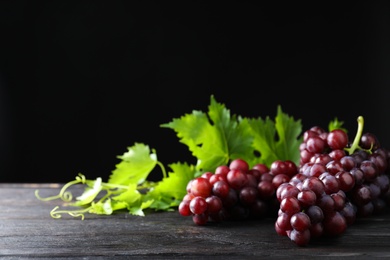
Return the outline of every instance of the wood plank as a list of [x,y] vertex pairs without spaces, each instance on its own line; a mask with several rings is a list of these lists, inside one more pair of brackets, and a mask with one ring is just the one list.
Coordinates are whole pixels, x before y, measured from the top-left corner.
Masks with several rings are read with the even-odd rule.
[[63,259],[67,257],[74,259],[84,259],[90,257],[94,259],[113,257],[119,259],[131,256],[140,259],[150,258],[154,259],[191,258],[235,259],[267,257],[289,257],[308,258],[319,257],[323,259],[334,257],[352,257],[356,259],[366,259],[370,257],[390,257],[390,214],[388,213],[359,220],[346,231],[342,236],[335,238],[323,238],[313,241],[306,247],[298,247],[286,237],[278,236],[274,229],[274,219],[270,218],[240,222],[229,221],[201,226],[196,226],[190,217],[183,217],[177,212],[155,212],[148,214],[144,217],[134,216],[124,212],[108,216],[98,215],[87,215],[84,220],[65,215],[60,219],[54,219],[48,214],[54,206],[59,205],[59,201],[41,202],[34,195],[34,191],[39,187],[42,196],[54,195],[58,193],[60,185],[56,184],[0,184],[0,256],[6,256],[10,259],[33,258]]

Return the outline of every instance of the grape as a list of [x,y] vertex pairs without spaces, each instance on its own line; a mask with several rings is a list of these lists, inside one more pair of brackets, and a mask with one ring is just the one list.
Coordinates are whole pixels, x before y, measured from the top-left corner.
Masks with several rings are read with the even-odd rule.
[[178,208],[179,213],[183,216],[191,216],[192,214],[191,209],[190,211],[189,205],[191,200],[182,200],[179,205]]
[[288,233],[289,238],[296,244],[300,246],[306,246],[310,241],[310,232],[308,229],[301,231],[299,231],[294,229],[290,232]]
[[212,193],[222,199],[226,198],[229,194],[230,190],[230,186],[224,181],[218,181],[214,183],[212,189]]
[[189,205],[190,211],[194,214],[200,214],[204,213],[207,209],[208,206],[206,201],[203,197],[199,196],[195,196],[190,202]]
[[213,195],[211,196],[206,198],[207,207],[207,211],[211,214],[216,214],[221,210],[223,206],[222,201],[218,196]]
[[248,206],[252,204],[257,200],[258,190],[255,188],[251,186],[246,186],[239,191],[239,199],[242,205]]
[[264,199],[268,199],[274,196],[276,188],[275,190],[275,188],[271,181],[264,180],[259,182],[257,187],[258,189],[258,194],[259,198]]
[[242,188],[247,183],[248,179],[246,174],[244,171],[237,169],[232,169],[228,172],[227,176],[227,180],[229,185],[234,189],[238,190]]
[[190,193],[194,195],[195,196],[200,196],[204,198],[210,196],[212,187],[208,179],[200,177],[196,178],[191,181]]
[[231,162],[229,166],[230,171],[231,170],[236,169],[234,170],[239,170],[243,172],[247,172],[249,169],[249,164],[244,160],[239,158],[232,161]]
[[[192,216],[193,223],[197,225],[205,225],[209,223],[232,220],[236,221],[245,220],[250,218],[259,220],[265,217],[275,217],[274,229],[278,235],[287,237],[298,246],[307,246],[312,239],[319,239],[323,236],[339,236],[360,217],[367,217],[388,210],[390,203],[390,151],[381,146],[378,139],[374,134],[359,132],[351,144],[345,130],[335,129],[329,132],[318,126],[314,126],[304,132],[302,142],[299,146],[300,157],[297,164],[290,160],[275,160],[268,166],[261,163],[255,163],[251,168],[249,162],[239,158],[231,161],[229,165],[219,165],[213,173],[208,171],[189,181],[186,187],[187,193],[177,207],[181,216]],[[358,120],[359,125],[363,122]]]
[[298,199],[302,208],[306,208],[310,206],[315,205],[316,201],[317,201],[317,197],[315,193],[311,190],[303,190],[299,192],[297,196]]
[[327,140],[326,138],[327,144],[332,150],[343,149],[347,146],[348,142],[348,137],[346,132],[341,129],[333,129],[327,136]]

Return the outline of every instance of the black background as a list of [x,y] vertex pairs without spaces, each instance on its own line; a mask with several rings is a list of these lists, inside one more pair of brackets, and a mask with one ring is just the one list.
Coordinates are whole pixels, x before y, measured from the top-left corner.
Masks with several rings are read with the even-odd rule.
[[297,119],[301,119],[305,129],[315,125],[326,127],[328,122],[337,116],[353,134],[356,129],[356,118],[361,114],[365,119],[365,130],[375,133],[384,147],[390,147],[389,123],[390,41],[390,11],[388,1],[318,2],[305,3],[270,1],[7,1],[0,1],[1,38],[0,105],[0,182],[68,182],[80,172],[89,178],[102,177],[106,180],[118,161],[118,157],[137,141],[156,149],[160,162],[167,164],[178,161],[194,162],[187,147],[180,143],[173,131],[159,126],[194,110],[206,111],[212,94],[234,114],[252,117],[274,117],[278,103],[285,112]]

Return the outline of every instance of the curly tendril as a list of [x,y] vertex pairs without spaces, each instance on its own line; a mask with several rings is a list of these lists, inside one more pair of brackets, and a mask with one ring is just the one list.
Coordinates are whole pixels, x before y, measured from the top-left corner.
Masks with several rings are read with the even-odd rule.
[[39,200],[44,201],[48,201],[58,199],[60,199],[66,202],[70,202],[72,200],[73,196],[71,192],[66,190],[68,189],[68,188],[76,184],[84,184],[86,183],[86,179],[84,175],[80,174],[79,174],[74,181],[71,181],[64,185],[60,191],[57,195],[51,196],[44,198],[39,195],[39,190],[35,190],[35,195]]
[[85,209],[81,210],[58,210],[59,208],[59,206],[57,206],[51,210],[50,213],[51,217],[57,219],[61,218],[62,216],[62,214],[68,214],[73,217],[81,217],[81,220],[84,220],[84,213],[87,213],[90,209],[89,207]]

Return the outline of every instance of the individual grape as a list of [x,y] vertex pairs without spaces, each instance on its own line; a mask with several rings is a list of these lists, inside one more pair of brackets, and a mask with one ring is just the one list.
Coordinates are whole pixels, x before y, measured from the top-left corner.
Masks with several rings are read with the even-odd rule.
[[216,214],[217,213],[221,210],[222,210],[223,205],[221,199],[217,196],[213,195],[211,196],[206,198],[207,208],[208,213],[212,214]]
[[363,185],[359,185],[354,188],[351,193],[351,198],[352,202],[358,206],[362,206],[371,201],[372,200],[371,191],[368,185],[366,184],[361,184]]
[[288,176],[290,178],[291,178],[297,174],[298,172],[298,168],[294,162],[290,160],[285,160],[284,163],[286,167],[285,169],[285,173],[284,174]]
[[310,152],[315,154],[318,153],[323,153],[325,149],[326,147],[327,149],[327,144],[325,140],[324,140],[318,136],[312,136],[311,138],[310,136],[306,142],[306,149]]
[[332,176],[329,172],[325,172],[319,176],[319,179],[323,182],[324,186],[324,190],[326,194],[331,194],[336,192],[340,189],[338,180],[337,179],[333,174]]
[[376,165],[373,161],[369,160],[363,160],[360,165],[360,169],[362,170],[364,175],[364,179],[367,181],[371,181],[375,179],[378,175],[378,170]]
[[285,197],[280,203],[280,208],[281,210],[289,215],[295,214],[296,213],[300,211],[300,205],[298,199],[294,197]]
[[283,236],[287,236],[287,232],[286,232],[287,230],[283,228],[279,227],[279,226],[276,221],[274,225],[276,231],[278,235]]
[[313,157],[315,153],[309,152],[306,148],[301,150],[300,151],[300,159],[299,163],[301,166],[305,164],[306,163],[310,162],[311,158]]
[[291,217],[288,213],[282,212],[278,215],[276,222],[276,223],[280,229],[285,230],[285,231],[290,230],[292,229],[291,222]]
[[222,199],[226,198],[229,195],[230,187],[227,182],[223,181],[218,181],[214,183],[212,187],[212,193]]
[[303,134],[303,144],[306,144],[308,139],[311,137],[318,136],[319,134],[319,133],[313,130],[309,129],[310,130],[306,130]]
[[232,169],[228,172],[227,176],[227,180],[229,185],[234,189],[238,190],[245,186],[248,180],[247,176],[245,172],[238,169]]
[[234,161],[233,159],[229,165],[229,169],[232,170],[239,170],[243,172],[247,172],[249,169],[249,165],[245,160],[241,159],[235,159]]
[[327,136],[327,140],[326,138],[327,144],[332,150],[343,149],[347,146],[349,139],[348,141],[348,136],[346,132],[341,129],[333,129]]
[[288,235],[291,240],[292,241],[299,246],[305,246],[309,244],[310,240],[310,233],[309,229],[308,229],[301,231],[300,231],[293,229]]
[[324,218],[324,214],[322,209],[317,205],[313,205],[309,207],[305,211],[307,215],[308,215],[310,219],[312,224],[320,223],[322,222]]
[[338,193],[334,193],[330,194],[330,195],[334,202],[334,210],[338,211],[342,210],[345,206],[346,201],[345,196],[341,195],[341,194],[339,191]]
[[230,168],[226,165],[222,165],[218,166],[215,170],[214,174],[220,174],[226,176],[227,174],[230,170]]
[[297,187],[287,182],[286,182],[284,183],[278,187],[277,192],[277,198],[280,202],[285,198],[294,197],[295,199],[300,191]]
[[196,196],[190,201],[189,206],[190,211],[194,214],[199,214],[197,215],[204,213],[207,209],[208,205],[205,199],[206,198],[204,198],[200,196]]
[[377,199],[380,196],[381,192],[380,187],[376,184],[372,182],[371,182],[367,184],[369,187],[371,194],[371,200]]
[[276,190],[274,186],[271,181],[268,181],[264,180],[266,181],[261,181],[259,182],[257,187],[258,191],[258,195],[260,199],[265,199],[265,200],[269,199],[275,195]]
[[347,155],[349,156],[344,156],[341,158],[339,160],[342,166],[345,171],[349,171],[354,168],[357,167],[357,163],[354,157]]
[[211,195],[212,186],[209,181],[208,179],[200,177],[193,179],[191,182],[190,192],[195,196],[199,196],[205,198]]
[[390,180],[388,175],[382,174],[381,174],[374,179],[372,183],[376,184],[378,186],[380,190],[380,194],[381,196],[385,194],[389,189],[390,185]]
[[368,156],[368,160],[372,161],[375,166],[377,170],[378,174],[380,174],[386,171],[387,167],[388,167],[387,158],[383,157],[384,156],[379,153],[373,153],[369,155]]
[[283,183],[289,182],[290,181],[290,177],[285,174],[278,174],[273,177],[272,182],[275,188],[277,188]]
[[299,192],[297,195],[297,199],[299,200],[301,207],[301,208],[305,208],[309,207],[313,205],[315,205],[317,198],[316,194],[311,190],[301,190],[303,191],[299,191]]
[[363,171],[359,168],[354,168],[349,171],[354,178],[355,180],[355,185],[359,185],[363,184],[364,180],[364,175]]
[[342,157],[343,158],[346,154],[345,151],[341,149],[334,149],[336,150],[331,150],[328,154],[330,158],[336,161],[340,161]]
[[339,171],[335,176],[338,181],[339,186],[340,190],[344,191],[345,192],[349,191],[354,187],[356,183],[355,178],[350,172],[344,171]]
[[334,205],[335,207],[335,203],[331,196],[328,194],[324,193],[319,197],[317,199],[317,205],[321,208],[325,215],[330,212],[332,212],[335,210]]
[[347,201],[344,206],[344,207],[340,212],[344,217],[348,226],[352,225],[355,222],[356,218],[357,209],[356,206],[349,201]]
[[340,171],[344,170],[343,166],[339,160],[333,160],[331,161],[326,164],[326,168],[327,172],[331,173],[333,175],[337,174]]
[[298,212],[293,215],[292,215],[290,219],[290,223],[292,228],[298,231],[303,231],[309,229],[311,225],[311,222],[309,217],[306,213],[302,212]]
[[178,208],[179,213],[183,216],[191,216],[193,214],[190,209],[189,205],[191,200],[182,200],[179,205]]
[[303,181],[302,186],[302,190],[312,190],[317,196],[318,197],[322,196],[323,193],[325,193],[325,187],[322,181],[315,177],[309,177]]
[[239,199],[242,205],[248,206],[252,204],[256,201],[258,193],[258,192],[257,188],[249,186],[245,186],[247,187],[243,187],[239,192]]
[[360,141],[359,145],[364,149],[368,150],[369,149],[378,150],[376,149],[380,148],[380,144],[378,138],[372,133],[364,133],[361,138]]
[[272,163],[270,167],[270,173],[275,176],[281,174],[285,174],[287,166],[286,165],[283,160],[277,160],[273,162]]

